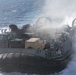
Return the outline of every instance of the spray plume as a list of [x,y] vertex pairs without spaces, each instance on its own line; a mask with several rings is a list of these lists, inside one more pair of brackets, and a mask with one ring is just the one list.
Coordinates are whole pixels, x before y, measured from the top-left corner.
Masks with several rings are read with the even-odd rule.
[[[68,27],[69,29],[72,25],[72,22],[76,15],[75,12],[76,14],[76,7],[75,9],[76,5],[75,3],[76,1],[74,0],[69,0],[71,1],[67,0],[45,0],[45,3],[43,9],[43,13],[42,13],[38,16],[44,16],[42,17],[41,17],[37,20],[35,26],[31,29],[34,33],[35,31],[36,36],[38,33],[40,37],[41,35],[43,37],[45,34],[47,37],[49,34],[50,38],[54,38],[58,37],[55,35],[57,31],[58,32],[65,32]],[[48,35],[46,35],[47,33]],[[48,18],[45,18],[46,17]],[[67,26],[68,25],[70,26]]]
[[55,40],[61,36],[62,35],[58,35],[58,33],[62,33],[67,31],[68,28],[69,30],[69,26],[68,25],[64,26],[57,26],[53,23],[51,18],[47,17],[41,17],[35,22],[37,23],[28,30],[31,30],[33,32],[35,37],[39,37],[43,39],[55,39]]

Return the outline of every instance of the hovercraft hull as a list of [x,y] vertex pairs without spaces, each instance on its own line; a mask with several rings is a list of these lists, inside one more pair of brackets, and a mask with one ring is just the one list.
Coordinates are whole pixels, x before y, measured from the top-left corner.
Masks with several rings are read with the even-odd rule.
[[65,56],[60,58],[52,59],[43,58],[38,56],[32,56],[34,55],[29,56],[31,55],[27,55],[24,53],[5,53],[7,54],[3,53],[5,54],[0,54],[1,58],[0,59],[0,71],[9,72],[21,72],[36,73],[51,73],[58,72],[65,68],[68,63],[70,59],[70,54],[72,53],[70,53]]

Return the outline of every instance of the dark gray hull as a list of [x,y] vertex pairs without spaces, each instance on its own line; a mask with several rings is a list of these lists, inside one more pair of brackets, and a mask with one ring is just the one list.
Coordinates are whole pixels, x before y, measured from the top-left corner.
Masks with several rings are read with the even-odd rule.
[[[16,53],[8,54],[10,53],[6,54],[1,54],[2,58],[0,58],[0,71],[9,72],[21,72],[36,73],[51,73],[58,72],[64,69],[67,65],[70,60],[71,56],[71,52],[67,52],[67,54],[65,54],[65,56],[58,58],[54,59],[50,59],[44,58],[37,56],[32,56],[34,55],[31,56],[27,55],[24,53]],[[6,58],[3,57],[6,55]]]

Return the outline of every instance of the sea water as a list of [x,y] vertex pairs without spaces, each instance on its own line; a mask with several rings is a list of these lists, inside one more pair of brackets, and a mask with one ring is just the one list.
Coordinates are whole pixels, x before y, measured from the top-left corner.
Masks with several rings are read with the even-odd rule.
[[0,27],[4,27],[5,25],[5,27],[10,25],[11,24],[21,25],[19,24],[23,25],[25,24],[32,23],[33,22],[37,15],[39,15],[40,12],[41,14],[43,3],[44,5],[44,0],[0,0]]

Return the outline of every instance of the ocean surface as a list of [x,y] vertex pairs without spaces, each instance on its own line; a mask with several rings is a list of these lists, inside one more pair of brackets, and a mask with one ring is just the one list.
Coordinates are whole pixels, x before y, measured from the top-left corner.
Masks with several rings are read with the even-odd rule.
[[[71,26],[72,21],[76,16],[76,3],[75,5],[76,1],[74,0],[0,0],[0,28],[7,27],[11,24],[16,24],[17,26],[21,26],[29,23],[30,24],[35,24],[37,19],[40,17],[48,17],[52,18],[52,20],[56,26],[58,25],[69,24]],[[76,48],[75,48],[74,49],[74,55],[72,59],[69,63],[65,69],[58,73],[52,74],[49,75],[76,75],[76,52],[75,50]],[[37,74],[31,74],[16,72],[7,73],[3,72],[0,72],[0,75],[39,75]],[[74,43],[76,43],[76,41],[74,42]],[[75,46],[75,44],[74,44],[74,48]]]
[[42,12],[42,6],[44,5],[45,1],[43,0],[0,0],[0,27],[4,27],[5,25],[5,27],[11,25],[9,24],[23,25],[29,23],[33,23],[37,17],[36,16],[40,15],[38,14]]

